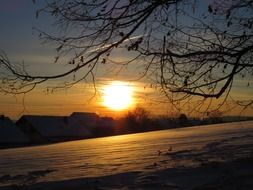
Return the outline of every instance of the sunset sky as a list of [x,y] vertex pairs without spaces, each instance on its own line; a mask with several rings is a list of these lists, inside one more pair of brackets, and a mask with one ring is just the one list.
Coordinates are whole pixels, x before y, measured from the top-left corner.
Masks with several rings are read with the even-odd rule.
[[[164,104],[161,100],[161,95],[155,88],[151,88],[149,83],[146,79],[136,80],[141,67],[137,64],[133,67],[120,68],[108,66],[99,66],[96,70],[96,82],[95,87],[91,80],[85,83],[80,83],[69,89],[62,89],[52,92],[48,92],[46,87],[49,86],[60,84],[61,80],[52,81],[41,85],[28,94],[15,96],[11,95],[0,94],[0,113],[8,116],[13,119],[17,119],[23,114],[60,115],[68,115],[73,112],[80,111],[95,112],[104,115],[117,117],[124,115],[127,111],[132,109],[137,106],[141,106],[146,108],[152,113],[157,115],[161,114],[172,114],[174,110],[170,104]],[[54,64],[56,52],[55,48],[49,44],[42,44],[33,28],[34,27],[41,29],[48,32],[55,31],[53,24],[53,20],[50,16],[42,15],[37,20],[35,14],[37,9],[43,6],[43,1],[39,1],[34,5],[31,0],[0,0],[0,24],[1,28],[0,43],[0,49],[4,51],[8,56],[11,62],[16,63],[24,62],[28,66],[28,70],[34,73],[43,73],[52,74],[66,70],[70,66],[64,65]],[[120,81],[125,82],[124,85],[130,87],[132,91],[131,94],[132,97],[131,102],[125,109],[116,110],[109,106],[104,102],[104,95],[106,90],[106,86],[112,83],[112,81]],[[238,99],[253,99],[253,90],[252,86],[246,87],[245,82],[238,79],[235,83],[235,87],[232,91],[232,95]],[[129,55],[119,51],[115,57],[119,60],[124,60]],[[252,110],[246,110],[243,115],[253,115]],[[236,115],[240,112],[236,109],[228,114]]]

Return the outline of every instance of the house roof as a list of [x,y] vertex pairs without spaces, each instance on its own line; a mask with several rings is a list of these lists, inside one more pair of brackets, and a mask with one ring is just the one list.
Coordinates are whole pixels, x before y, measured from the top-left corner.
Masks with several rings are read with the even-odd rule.
[[27,137],[8,117],[1,116],[0,119],[0,143],[25,143],[29,142],[28,138]]
[[70,120],[68,117],[64,116],[53,116],[29,115],[25,115],[20,118],[20,120],[23,119],[30,123],[41,135],[46,137],[69,136],[82,136],[86,134],[87,130],[79,127],[77,122],[74,119]]
[[64,116],[50,116],[32,115],[24,115],[18,120],[17,124],[20,120],[24,119],[25,120],[37,130],[41,135],[46,136],[65,136],[66,134],[66,130],[63,129],[67,127],[66,124],[64,122]]

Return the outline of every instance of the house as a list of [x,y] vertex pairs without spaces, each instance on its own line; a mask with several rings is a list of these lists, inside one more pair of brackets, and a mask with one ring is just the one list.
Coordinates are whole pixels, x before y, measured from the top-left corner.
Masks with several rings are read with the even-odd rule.
[[106,127],[110,128],[115,126],[116,124],[115,120],[111,117],[101,117],[99,121],[99,127]]
[[[22,131],[28,135],[32,142],[37,143],[44,143],[61,141],[78,139],[82,138],[86,138],[90,136],[92,134],[86,126],[90,125],[89,121],[90,122],[93,122],[93,119],[89,120],[87,116],[86,121],[89,123],[85,125],[80,122],[86,119],[81,117],[74,116],[76,117],[66,116],[52,116],[30,115],[23,115],[16,123],[16,125],[22,129]],[[93,123],[90,124],[93,125]]]
[[64,137],[65,133],[64,129],[65,127],[64,120],[62,116],[50,116],[30,115],[23,115],[16,123],[16,124],[30,139],[33,143],[44,143],[49,142],[57,137]]
[[9,118],[4,116],[5,115],[1,115],[0,118],[0,146],[3,147],[21,146],[22,145],[29,144],[29,138],[13,123]]
[[85,126],[85,128],[90,129],[94,128],[95,126],[96,128],[99,122],[100,118],[96,113],[84,112],[73,112],[69,117],[70,120],[76,120],[79,124],[81,126]]
[[68,127],[68,132],[69,136],[70,136],[77,139],[80,138],[86,138],[91,136],[91,131],[88,124],[82,124],[82,122],[80,122],[77,118],[73,117],[72,117],[68,116],[70,117],[65,117],[64,120],[65,123]]
[[93,135],[96,137],[105,136],[114,135],[115,133],[115,129],[116,123],[114,119],[110,117],[101,117],[98,122],[96,128],[93,129],[92,132],[93,130]]

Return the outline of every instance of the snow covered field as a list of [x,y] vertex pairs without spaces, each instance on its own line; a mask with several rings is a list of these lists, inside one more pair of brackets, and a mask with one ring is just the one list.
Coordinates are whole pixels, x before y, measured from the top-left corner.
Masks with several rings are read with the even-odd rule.
[[253,189],[253,121],[232,123],[176,129],[118,136],[76,141],[48,145],[23,148],[9,149],[0,150],[0,190],[15,189],[34,189],[38,190],[55,189],[128,189],[235,189]]

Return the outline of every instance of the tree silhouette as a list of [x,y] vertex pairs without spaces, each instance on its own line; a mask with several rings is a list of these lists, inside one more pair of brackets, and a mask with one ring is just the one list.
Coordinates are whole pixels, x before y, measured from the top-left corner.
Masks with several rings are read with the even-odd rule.
[[[55,45],[57,54],[54,63],[65,63],[64,58],[65,54],[72,57],[67,61],[72,67],[68,71],[54,75],[33,75],[25,70],[24,66],[15,66],[9,62],[8,57],[2,52],[0,56],[1,67],[4,71],[1,75],[1,90],[6,92],[19,93],[30,91],[38,84],[50,80],[67,77],[72,74],[77,74],[75,80],[64,83],[64,88],[86,79],[90,74],[94,79],[93,68],[99,64],[117,63],[113,58],[112,53],[122,48],[127,52],[131,52],[131,55],[126,62],[117,64],[128,65],[132,63],[142,63],[143,69],[140,78],[145,76],[161,88],[161,92],[176,106],[176,102],[187,100],[197,96],[203,100],[222,97],[226,100],[235,80],[241,77],[248,85],[253,72],[253,33],[252,29],[253,21],[253,0],[224,0],[218,1],[214,0],[209,4],[200,0],[117,0],[113,1],[102,0],[73,1],[69,0],[55,0],[47,2],[46,6],[37,11],[36,18],[43,14],[48,14],[55,18],[55,25],[61,29],[61,35],[50,34],[36,28],[41,40]],[[252,106],[252,100],[244,102],[240,101],[241,105]]]
[[188,119],[186,115],[182,113],[183,114],[180,114],[178,118],[179,124],[181,126],[185,126],[189,125],[189,123]]
[[129,131],[142,131],[149,130],[148,125],[150,121],[150,113],[145,109],[141,107],[137,107],[133,110],[128,112],[126,116],[125,115],[126,124],[125,122],[126,126],[131,130]]

